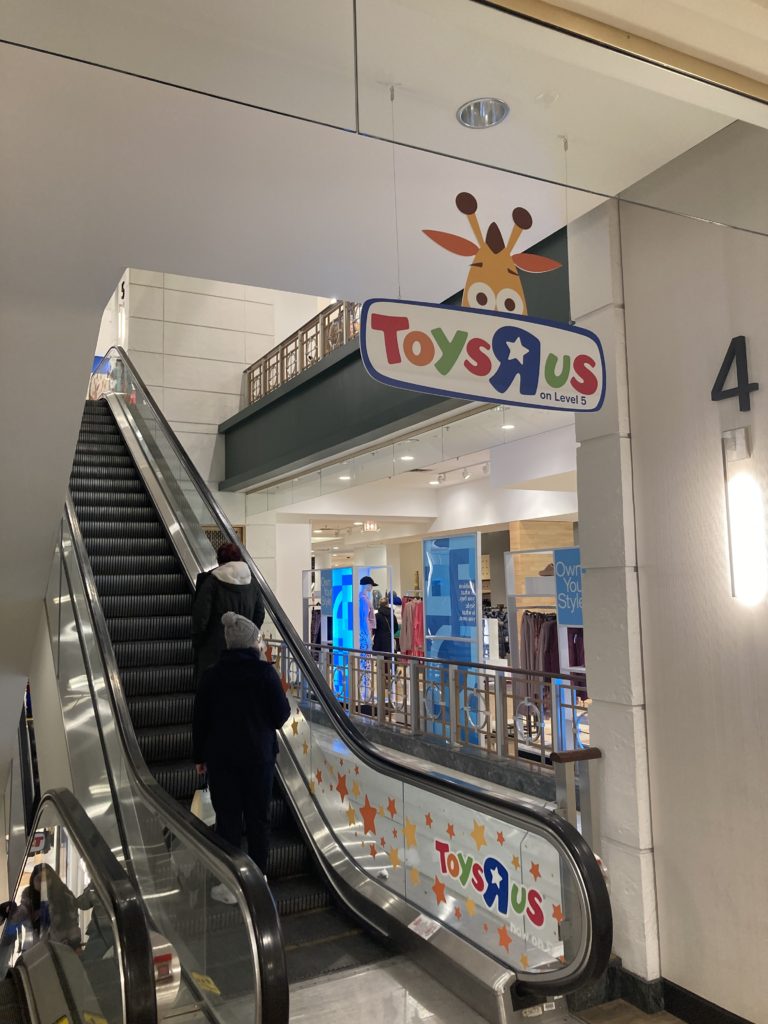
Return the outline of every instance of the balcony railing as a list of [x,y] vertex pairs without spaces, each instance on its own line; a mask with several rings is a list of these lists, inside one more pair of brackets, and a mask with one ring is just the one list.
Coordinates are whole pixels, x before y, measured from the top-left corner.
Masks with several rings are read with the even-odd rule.
[[288,338],[254,363],[245,371],[247,386],[246,392],[249,404],[255,403],[333,352],[357,337],[359,333],[360,304],[342,301],[329,306]]

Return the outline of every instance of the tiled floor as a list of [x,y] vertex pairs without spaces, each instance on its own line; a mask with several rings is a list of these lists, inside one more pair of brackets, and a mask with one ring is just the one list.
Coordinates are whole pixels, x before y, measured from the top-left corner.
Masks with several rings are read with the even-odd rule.
[[590,1024],[680,1024],[679,1019],[666,1012],[648,1015],[621,1000],[617,1000],[581,1013],[579,1017]]

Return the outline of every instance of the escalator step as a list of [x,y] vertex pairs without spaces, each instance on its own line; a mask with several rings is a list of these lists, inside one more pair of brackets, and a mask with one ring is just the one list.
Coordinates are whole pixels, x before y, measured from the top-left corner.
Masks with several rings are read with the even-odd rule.
[[270,824],[274,829],[283,828],[293,822],[286,802],[280,797],[274,796],[270,802],[269,815]]
[[105,399],[101,398],[99,399],[86,399],[85,406],[85,410],[88,412],[96,412],[109,414],[109,407]]
[[138,668],[127,668],[120,671],[121,678],[127,697],[134,698],[156,695],[160,696],[175,693],[192,692],[194,685],[194,669],[192,664],[178,665],[150,666]]
[[112,467],[133,468],[134,464],[130,454],[93,454],[95,453],[81,454],[76,451],[75,457],[73,465],[78,468]]
[[[101,477],[70,477],[70,484],[71,490],[81,493],[86,493],[92,491],[99,491],[103,492],[108,483]],[[129,479],[122,479],[109,482],[117,489],[122,492],[145,493],[144,485],[139,476]]]
[[95,506],[82,506],[77,510],[78,518],[82,522],[86,520],[97,521],[134,521],[157,522],[157,513],[154,507],[116,507],[101,505]]
[[168,594],[189,594],[189,584],[186,577],[179,571],[174,572],[156,573],[115,574],[103,575],[97,572],[94,567],[95,583],[100,597],[110,596]]
[[82,460],[86,457],[93,455],[96,456],[124,456],[127,452],[121,438],[117,443],[105,440],[96,443],[79,440],[77,446],[77,456]]
[[146,576],[155,573],[162,575],[171,573],[178,569],[178,561],[174,555],[147,556],[141,555],[93,555],[90,559],[94,574],[99,575],[128,574]]
[[124,491],[116,486],[108,491],[103,489],[95,490],[81,490],[75,486],[71,486],[72,499],[78,512],[81,508],[93,506],[108,506],[113,508],[122,507],[152,507],[151,500],[145,491],[131,490]]
[[146,594],[111,596],[101,596],[101,602],[104,613],[108,620],[116,620],[123,617],[133,619],[153,616],[182,616],[186,618],[191,614],[192,602],[191,593],[177,593],[175,594]]
[[284,879],[276,879],[273,884],[270,880],[270,888],[281,918],[311,910],[315,910],[327,907],[331,905],[330,893],[316,877],[308,875],[303,875]]
[[136,730],[136,737],[145,760],[148,764],[161,762],[180,761],[191,763],[192,759],[192,724],[180,724],[171,729],[160,727],[140,728]]
[[187,639],[126,642],[115,642],[113,646],[119,669],[141,666],[170,665],[193,663],[193,651],[191,640]]
[[204,776],[197,775],[194,764],[190,763],[152,764],[150,769],[157,782],[173,797],[189,807],[195,790],[204,787]]
[[303,874],[310,870],[311,862],[308,849],[299,837],[291,831],[284,831],[273,828],[270,849],[267,873],[269,878],[275,880]]
[[111,556],[140,555],[145,557],[154,556],[167,556],[174,557],[172,546],[166,538],[103,537],[90,537],[85,544],[90,558],[101,555]]
[[136,729],[162,726],[167,727],[171,725],[176,726],[190,722],[192,718],[195,694],[193,693],[165,694],[154,696],[145,696],[127,699],[131,719]]
[[191,636],[192,624],[191,616],[186,615],[168,615],[164,616],[123,617],[107,619],[111,639],[113,643],[129,641],[186,639]]
[[97,423],[93,425],[82,423],[78,437],[78,444],[94,444],[99,445],[104,443],[115,444],[123,441],[119,432],[115,425]]
[[150,522],[131,522],[86,520],[81,523],[81,530],[87,545],[91,542],[89,538],[98,537],[163,538],[167,536],[160,521]]
[[99,465],[81,466],[74,466],[69,477],[73,481],[80,478],[91,480],[99,478],[111,482],[124,479],[136,479],[137,473],[132,462],[131,465],[117,466],[103,466]]

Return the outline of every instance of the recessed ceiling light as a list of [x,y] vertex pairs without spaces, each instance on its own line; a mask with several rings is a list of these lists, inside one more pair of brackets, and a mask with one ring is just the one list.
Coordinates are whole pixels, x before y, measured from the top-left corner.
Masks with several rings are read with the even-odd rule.
[[462,473],[462,477],[464,480],[468,480],[470,478],[471,474],[469,469],[465,468]]
[[355,526],[361,526],[363,525],[363,521],[356,521],[352,524]]
[[512,424],[505,424],[507,423],[503,424],[501,429],[506,430],[512,430],[516,427]]
[[338,479],[341,481],[349,481],[351,480],[351,476],[349,475],[340,475]]
[[333,550],[336,551],[340,550],[339,549],[339,547],[337,546],[333,546]]
[[415,457],[415,456],[407,454],[405,455],[400,456],[400,460],[403,461],[414,461]]
[[439,486],[441,482],[439,479],[433,479],[429,481],[429,485],[434,486]]
[[502,100],[491,97],[484,97],[465,102],[457,111],[456,117],[463,126],[473,129],[481,129],[493,127],[501,123],[509,113],[509,106]]

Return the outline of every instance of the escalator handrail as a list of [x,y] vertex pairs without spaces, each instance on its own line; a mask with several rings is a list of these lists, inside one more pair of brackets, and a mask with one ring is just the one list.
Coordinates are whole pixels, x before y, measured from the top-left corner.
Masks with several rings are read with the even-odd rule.
[[611,905],[603,872],[593,852],[575,827],[555,813],[518,795],[502,796],[480,791],[462,780],[433,776],[430,772],[392,760],[367,739],[342,710],[294,627],[283,611],[271,588],[237,535],[141,378],[130,358],[122,347],[116,345],[105,354],[105,361],[113,353],[123,361],[141,390],[142,396],[163,428],[165,436],[215,522],[228,541],[237,545],[259,585],[267,609],[306,678],[310,680],[314,693],[336,730],[355,753],[372,768],[441,796],[449,788],[451,797],[482,814],[526,819],[525,828],[545,836],[566,854],[582,886],[586,906],[592,910],[588,948],[580,963],[573,962],[560,971],[543,974],[517,971],[519,991],[537,995],[569,992],[598,978],[607,967],[611,953],[613,933]]
[[288,982],[281,928],[275,903],[264,877],[250,858],[220,837],[171,797],[156,780],[147,766],[136,737],[106,621],[71,494],[68,489],[65,501],[65,514],[72,537],[74,553],[83,582],[91,621],[102,661],[108,691],[124,756],[137,784],[150,804],[154,805],[170,830],[197,850],[204,862],[226,872],[242,896],[248,912],[249,938],[257,966],[262,1007],[270,1007],[270,1024],[284,1024],[288,1019]]
[[76,841],[77,852],[86,864],[90,878],[109,911],[120,941],[120,964],[125,1016],[136,1024],[158,1024],[152,943],[141,902],[134,885],[73,793],[65,788],[47,790],[39,802],[26,853],[14,892],[18,892],[30,853],[31,846],[47,806],[52,805],[60,822]]

